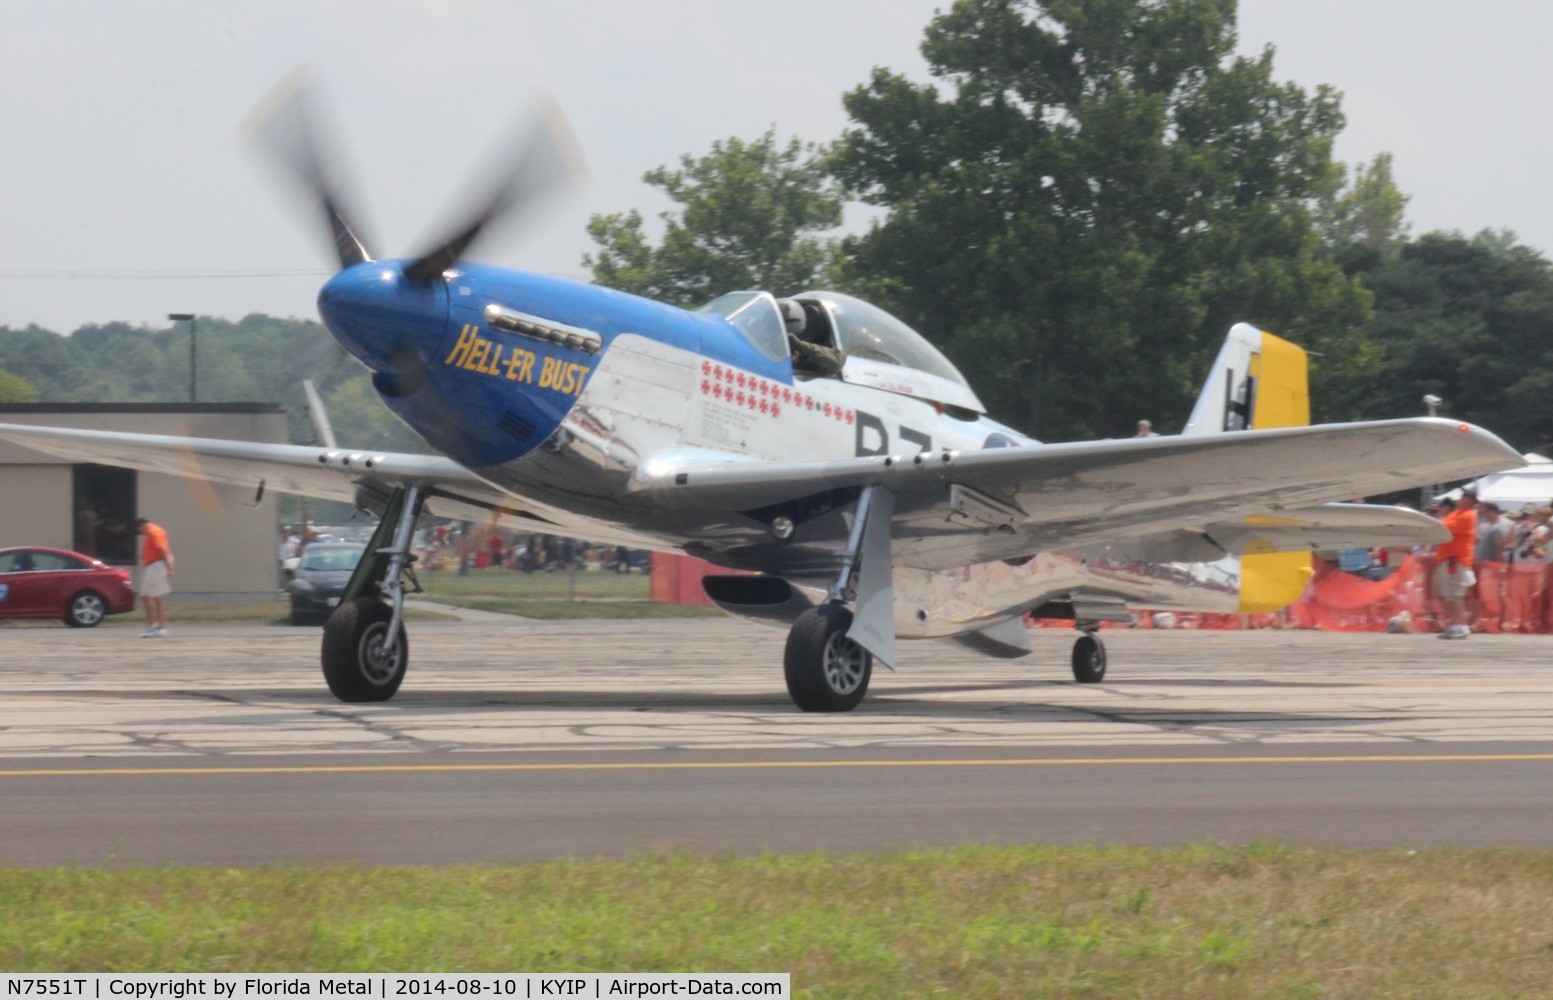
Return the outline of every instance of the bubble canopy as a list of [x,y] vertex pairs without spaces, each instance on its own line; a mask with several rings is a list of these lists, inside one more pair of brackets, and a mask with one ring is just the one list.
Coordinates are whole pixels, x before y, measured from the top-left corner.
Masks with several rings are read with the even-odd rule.
[[942,378],[969,388],[969,384],[955,366],[927,340],[905,323],[877,306],[843,293],[815,289],[797,294],[792,298],[822,302],[827,306],[839,346],[850,356],[899,365]]
[[[882,309],[850,295],[828,290],[809,290],[789,297],[802,304],[809,320],[802,337],[814,343],[837,347],[845,352],[846,362],[840,374],[841,380],[932,401],[968,417],[986,410],[958,369],[926,339],[902,321]],[[727,293],[700,308],[699,312],[723,316],[750,344],[771,360],[785,360],[789,355],[786,330],[778,301],[770,292],[750,290]]]

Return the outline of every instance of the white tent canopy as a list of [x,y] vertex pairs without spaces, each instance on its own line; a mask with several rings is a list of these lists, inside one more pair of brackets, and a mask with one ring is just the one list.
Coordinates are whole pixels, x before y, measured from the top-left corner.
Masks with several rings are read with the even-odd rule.
[[[1523,467],[1482,477],[1475,482],[1479,499],[1494,503],[1504,511],[1517,510],[1528,503],[1540,507],[1553,504],[1553,460],[1536,453],[1527,453],[1523,456],[1529,464]],[[1450,495],[1459,495],[1459,491],[1452,491]]]

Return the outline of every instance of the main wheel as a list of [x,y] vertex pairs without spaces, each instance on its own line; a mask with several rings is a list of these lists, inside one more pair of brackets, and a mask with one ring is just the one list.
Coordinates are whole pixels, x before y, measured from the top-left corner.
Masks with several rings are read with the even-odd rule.
[[852,622],[852,614],[839,604],[827,604],[806,611],[798,618],[789,634],[784,657],[784,671],[789,694],[797,707],[808,712],[844,712],[855,708],[864,697],[871,676],[872,656],[861,646],[845,635]]
[[1106,672],[1106,654],[1104,646],[1097,636],[1086,632],[1076,640],[1072,653],[1072,668],[1075,679],[1078,683],[1098,683],[1103,680]]
[[93,591],[83,591],[72,596],[67,604],[63,620],[69,627],[84,628],[95,627],[107,615],[107,603],[101,595]]
[[403,625],[399,627],[396,645],[391,654],[386,649],[391,608],[377,599],[361,598],[339,606],[325,622],[321,656],[323,672],[330,691],[340,700],[346,702],[370,702],[385,701],[393,697],[402,682],[408,664],[408,641]]

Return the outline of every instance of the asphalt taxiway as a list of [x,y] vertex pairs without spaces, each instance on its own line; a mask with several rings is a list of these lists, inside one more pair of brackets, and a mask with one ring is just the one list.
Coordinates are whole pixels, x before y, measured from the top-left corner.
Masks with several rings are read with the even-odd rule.
[[876,672],[868,701],[850,715],[805,715],[790,707],[781,679],[782,633],[723,619],[545,622],[487,616],[475,621],[413,623],[409,679],[392,703],[344,706],[327,694],[317,665],[319,630],[271,626],[175,625],[167,640],[141,640],[129,621],[90,630],[0,627],[0,864],[457,863],[679,850],[734,852],[882,849],[978,842],[1163,843],[1258,840],[1356,846],[1553,846],[1553,638],[1479,635],[1460,643],[1418,636],[1108,630],[1111,678],[1102,685],[1074,685],[1066,667],[1072,633],[1036,632],[1037,654],[1018,661],[987,660],[944,643],[904,644],[902,670]]

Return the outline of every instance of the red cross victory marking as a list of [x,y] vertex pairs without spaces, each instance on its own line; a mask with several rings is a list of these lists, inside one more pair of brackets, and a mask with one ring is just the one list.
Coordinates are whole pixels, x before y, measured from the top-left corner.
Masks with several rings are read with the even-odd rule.
[[854,415],[840,406],[821,402],[788,386],[773,382],[731,367],[705,360],[701,361],[701,372],[705,377],[700,380],[701,393],[735,406],[775,418],[780,417],[783,404],[822,413],[840,422],[853,423]]

